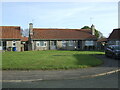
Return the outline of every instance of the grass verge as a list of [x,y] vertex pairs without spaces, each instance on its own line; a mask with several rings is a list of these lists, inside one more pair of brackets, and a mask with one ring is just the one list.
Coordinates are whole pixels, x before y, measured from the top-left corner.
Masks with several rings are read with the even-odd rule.
[[92,55],[97,54],[104,54],[104,52],[90,51],[27,51],[25,52],[4,52],[2,55],[2,69],[5,70],[43,70],[60,69],[68,69],[83,68],[96,66],[102,64],[102,61]]

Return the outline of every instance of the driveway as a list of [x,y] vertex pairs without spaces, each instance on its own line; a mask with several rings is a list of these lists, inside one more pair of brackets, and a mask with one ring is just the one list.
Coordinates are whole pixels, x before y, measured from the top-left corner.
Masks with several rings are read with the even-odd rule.
[[77,79],[81,78],[94,77],[108,74],[113,73],[120,71],[118,66],[119,66],[118,61],[119,63],[119,60],[115,60],[113,59],[107,58],[103,55],[96,55],[97,58],[99,58],[104,61],[104,64],[100,65],[101,66],[86,68],[80,69],[64,70],[44,70],[46,71],[40,70],[26,70],[28,71],[24,70],[25,71],[16,70],[2,71],[2,76],[3,82],[24,82],[33,81],[48,80],[56,80],[71,79]]

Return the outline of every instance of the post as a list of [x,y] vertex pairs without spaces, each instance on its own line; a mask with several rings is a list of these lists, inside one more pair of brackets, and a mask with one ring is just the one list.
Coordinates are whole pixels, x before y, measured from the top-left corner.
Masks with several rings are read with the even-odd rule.
[[33,24],[31,23],[29,23],[29,32],[28,45],[28,50],[31,51],[32,49],[32,44],[33,40],[32,42],[33,30]]

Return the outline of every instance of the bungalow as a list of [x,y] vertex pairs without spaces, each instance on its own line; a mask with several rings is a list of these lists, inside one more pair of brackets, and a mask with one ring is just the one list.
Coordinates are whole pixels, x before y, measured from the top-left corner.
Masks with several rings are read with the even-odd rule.
[[116,29],[113,29],[112,33],[109,35],[108,40],[108,45],[120,45],[120,28]]
[[0,26],[0,50],[14,51],[21,51],[21,43],[20,38],[21,40],[20,27],[18,26]]
[[107,45],[107,38],[101,38],[97,40],[97,49],[100,50],[104,50],[106,45]]
[[91,31],[90,29],[84,30],[86,29],[53,29],[37,28],[33,28],[33,24],[31,22],[29,25],[29,50],[57,50],[55,49],[60,50],[91,50],[95,49],[96,45],[97,37],[95,36],[94,25],[91,26]]

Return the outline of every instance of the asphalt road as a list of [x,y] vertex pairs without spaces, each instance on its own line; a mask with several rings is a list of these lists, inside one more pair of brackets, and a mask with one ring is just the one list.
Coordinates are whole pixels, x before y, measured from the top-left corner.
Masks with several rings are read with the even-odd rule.
[[118,79],[118,73],[116,73],[112,74],[103,76],[100,76],[92,78],[86,78],[70,80],[47,80],[43,81],[31,82],[11,82],[7,83],[9,82],[4,82],[3,84],[3,88],[118,88],[118,86],[120,86],[118,81],[119,77]]

